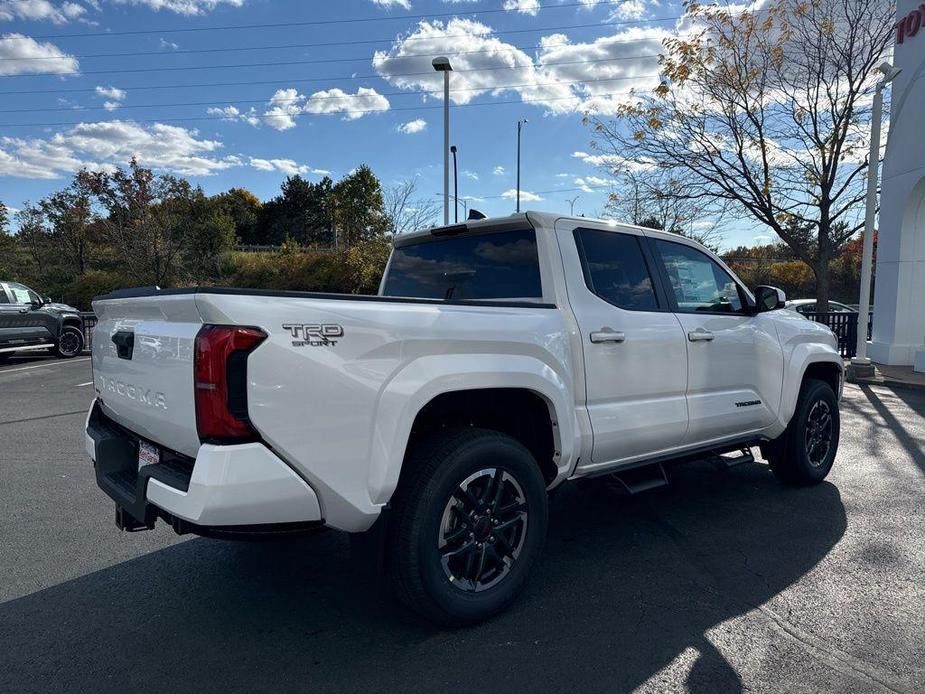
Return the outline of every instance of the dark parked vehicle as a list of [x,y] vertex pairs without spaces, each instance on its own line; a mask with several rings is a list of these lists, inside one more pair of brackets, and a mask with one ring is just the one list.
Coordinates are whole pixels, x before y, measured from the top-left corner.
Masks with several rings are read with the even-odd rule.
[[41,296],[30,288],[18,283],[0,281],[0,363],[19,351],[49,349],[61,358],[69,358],[79,355],[83,349],[84,341],[81,318],[78,310],[68,305],[52,302],[50,298]]

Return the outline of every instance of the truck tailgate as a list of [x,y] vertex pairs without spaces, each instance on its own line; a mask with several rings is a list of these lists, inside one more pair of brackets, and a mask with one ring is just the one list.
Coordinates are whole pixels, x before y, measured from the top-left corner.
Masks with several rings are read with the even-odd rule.
[[93,336],[92,359],[94,387],[105,414],[119,424],[143,437],[172,450],[193,457],[199,448],[194,400],[194,341],[202,323],[194,293],[98,300],[93,304],[98,320]]

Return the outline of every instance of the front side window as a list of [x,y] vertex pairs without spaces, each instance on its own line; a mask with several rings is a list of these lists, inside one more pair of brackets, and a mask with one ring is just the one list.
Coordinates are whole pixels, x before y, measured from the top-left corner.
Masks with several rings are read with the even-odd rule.
[[533,229],[519,230],[423,240],[419,242],[399,246],[394,249],[383,287],[383,296],[425,298],[462,301],[467,300],[535,300],[543,298],[535,234]]
[[8,283],[8,288],[13,297],[14,303],[21,304],[29,304],[33,302],[39,302],[40,300],[37,294],[26,286],[16,283]]
[[591,291],[606,301],[623,309],[647,311],[657,310],[659,306],[650,274],[637,237],[632,235],[591,229],[576,229],[575,236],[582,262],[586,284]]
[[655,244],[667,273],[669,283],[677,304],[677,310],[682,312],[743,313],[743,307],[737,284],[727,272],[707,255],[690,246],[657,239]]

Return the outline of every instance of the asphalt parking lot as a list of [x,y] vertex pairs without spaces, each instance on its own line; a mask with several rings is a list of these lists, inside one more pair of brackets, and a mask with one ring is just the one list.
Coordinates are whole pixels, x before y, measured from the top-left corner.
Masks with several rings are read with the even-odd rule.
[[835,469],[827,482],[812,489],[781,488],[761,462],[721,471],[703,463],[676,469],[670,487],[632,498],[616,496],[605,484],[569,485],[553,496],[547,553],[525,595],[509,611],[485,625],[457,631],[438,630],[405,614],[384,594],[375,578],[350,571],[347,536],[332,531],[296,540],[253,543],[178,537],[163,524],[150,533],[122,534],[114,527],[112,503],[97,488],[83,449],[82,425],[93,393],[88,359],[17,358],[0,368],[0,692],[376,691],[505,692],[569,691],[830,692],[925,691],[925,392],[849,386],[843,403],[842,441]]

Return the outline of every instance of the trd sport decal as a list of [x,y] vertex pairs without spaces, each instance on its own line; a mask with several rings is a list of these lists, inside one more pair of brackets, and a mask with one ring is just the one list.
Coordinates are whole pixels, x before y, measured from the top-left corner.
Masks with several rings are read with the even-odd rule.
[[283,324],[282,328],[290,332],[292,339],[292,347],[305,347],[335,346],[340,338],[345,334],[342,326],[338,324]]
[[760,400],[752,400],[748,401],[735,402],[737,408],[753,406],[762,404]]

